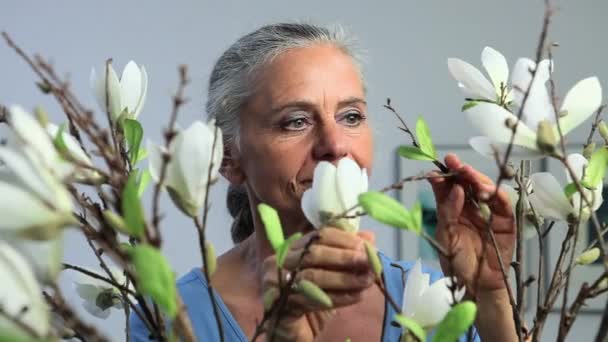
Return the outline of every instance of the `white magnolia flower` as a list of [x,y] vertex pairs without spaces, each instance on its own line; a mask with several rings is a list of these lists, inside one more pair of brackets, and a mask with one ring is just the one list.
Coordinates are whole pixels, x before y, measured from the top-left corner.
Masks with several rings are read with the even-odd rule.
[[[509,198],[513,211],[515,217],[517,202],[519,198],[519,194],[517,190],[511,186],[507,184],[501,184],[501,188],[508,194]],[[529,239],[535,237],[537,233],[535,226],[531,220],[524,216],[523,239]],[[529,199],[524,202],[523,211],[526,214],[530,209]],[[528,194],[532,193],[532,188],[530,180],[526,185]]]
[[508,92],[507,85],[509,70],[507,62],[505,58],[501,53],[490,47],[485,47],[482,52],[481,57],[482,63],[490,78],[491,82],[476,68],[470,64],[458,58],[448,58],[448,69],[467,99],[476,100],[487,100],[492,102],[504,100],[508,101],[511,97]]
[[[521,58],[516,64],[514,69],[512,83],[514,87],[513,100],[509,107],[511,112],[498,104],[486,102],[479,102],[465,111],[469,121],[484,135],[472,138],[469,142],[473,149],[484,155],[493,158],[492,146],[500,151],[505,149],[512,137],[512,130],[506,126],[506,122],[517,123],[517,114],[522,103],[524,95],[532,79],[530,70],[537,67],[532,60]],[[554,110],[545,84],[549,79],[553,66],[549,60],[542,60],[538,66],[538,71],[532,86],[513,141],[514,147],[513,152],[524,158],[540,157],[544,154],[539,149],[537,143],[538,139],[537,134],[539,123],[545,122],[556,137],[559,137],[557,127]],[[602,89],[597,77],[589,77],[578,82],[569,90],[564,99],[559,110],[559,122],[563,135],[567,134],[583,122],[597,110],[601,104],[602,98]]]
[[[49,322],[50,317],[48,308],[45,301],[42,296],[42,291],[36,280],[32,270],[26,261],[18,252],[5,242],[0,240],[0,279],[2,279],[2,291],[0,291],[0,301],[3,310],[12,316],[19,317],[21,321],[33,329],[34,332],[40,336],[46,336],[49,332],[50,323]],[[25,337],[27,333],[4,317],[0,317],[0,331],[7,333],[10,336],[15,335]]]
[[[120,310],[123,309],[123,304],[120,291],[115,287],[101,280],[82,275],[82,279],[79,281],[75,281],[75,287],[78,294],[83,300],[83,307],[91,314],[99,318],[106,319],[111,313],[110,309],[115,308]],[[118,284],[125,285],[126,281],[123,271],[116,269],[110,269],[111,273]]]
[[[319,162],[315,168],[312,183],[312,187],[304,192],[301,203],[302,210],[306,217],[313,226],[317,228],[321,228],[327,219],[332,216],[340,215],[358,205],[358,195],[368,190],[368,178],[366,169],[361,169],[356,162],[348,158],[343,158],[338,163],[337,167],[326,161]],[[350,230],[357,231],[359,227],[359,217],[346,219],[345,229]],[[356,213],[352,210],[351,215]]]
[[62,227],[73,222],[73,205],[70,194],[63,184],[61,176],[65,175],[63,166],[56,162],[59,157],[50,140],[49,136],[37,121],[19,107],[11,107],[9,118],[9,123],[19,138],[28,135],[21,146],[0,146],[0,194],[0,232],[7,234],[13,233],[35,239],[46,239],[56,237],[61,231]]
[[[171,157],[167,167],[163,183],[177,207],[187,215],[194,217],[199,214],[204,204],[209,176],[210,163],[213,163],[210,179],[212,183],[218,179],[220,166],[223,156],[223,145],[221,129],[215,127],[215,123],[212,119],[207,125],[200,121],[195,121],[191,126],[177,134],[169,146],[169,151],[165,151],[164,147],[155,145],[148,140],[149,162],[150,173],[155,182],[159,182],[161,170],[163,153],[168,153]],[[213,151],[214,135],[217,131],[215,147]]]
[[109,111],[112,117],[115,121],[125,111],[127,112],[126,117],[132,119],[136,119],[142,110],[146,97],[148,81],[148,77],[145,68],[137,65],[134,61],[130,61],[124,68],[121,78],[119,79],[111,64],[108,64],[107,71],[107,85],[106,82],[106,67],[102,66],[99,76],[93,68],[90,77],[90,86],[95,96],[98,103],[102,110],[107,111],[106,103],[109,103]]
[[422,266],[419,259],[410,271],[408,275],[404,290],[402,313],[403,315],[412,319],[421,326],[427,330],[432,328],[438,324],[450,310],[454,299],[458,302],[462,299],[465,293],[465,288],[457,289],[454,295],[450,289],[452,282],[450,278],[444,277],[430,284],[430,274],[422,272]]
[[[530,202],[541,216],[555,220],[568,221],[570,217],[578,217],[582,207],[582,214],[579,220],[586,221],[589,217],[590,213],[597,210],[600,206],[603,200],[602,195],[603,184],[600,183],[594,190],[583,188],[584,195],[592,204],[590,209],[582,199],[580,193],[575,192],[569,199],[564,192],[564,189],[553,175],[547,172],[542,172],[531,175],[530,178],[534,192],[529,197]],[[582,177],[584,168],[589,162],[580,154],[572,154],[567,157],[567,161],[572,168],[578,180]],[[567,171],[566,173],[568,184],[573,181]]]

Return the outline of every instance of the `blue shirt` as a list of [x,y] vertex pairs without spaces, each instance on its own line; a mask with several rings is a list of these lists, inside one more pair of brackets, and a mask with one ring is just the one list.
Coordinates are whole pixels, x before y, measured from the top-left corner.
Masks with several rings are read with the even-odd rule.
[[[207,289],[207,283],[201,268],[195,268],[178,280],[177,286],[184,303],[186,303],[188,313],[196,336],[199,341],[220,341],[216,323]],[[383,265],[383,273],[386,289],[401,308],[402,307],[404,284],[403,270],[407,274],[414,264],[413,262],[393,261],[380,252],[380,258]],[[225,341],[234,342],[248,342],[247,338],[219,295],[214,291],[215,299],[219,307],[222,326],[224,331]],[[381,342],[398,342],[403,330],[399,327],[391,324],[393,318],[396,313],[391,305],[385,300],[385,312]],[[131,340],[135,342],[141,342],[150,341],[148,332],[145,326],[138,316],[132,313],[130,318]],[[430,274],[431,283],[443,277],[442,273],[423,266],[423,272]],[[481,341],[475,331],[474,331],[474,341]],[[460,341],[467,341],[466,336],[462,336]]]

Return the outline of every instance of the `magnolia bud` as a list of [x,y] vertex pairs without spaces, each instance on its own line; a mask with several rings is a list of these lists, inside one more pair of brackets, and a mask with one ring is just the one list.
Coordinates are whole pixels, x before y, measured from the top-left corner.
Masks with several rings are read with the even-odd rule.
[[583,152],[583,155],[588,161],[595,150],[596,144],[592,142],[592,143],[585,145]]
[[517,124],[517,120],[514,119],[510,117],[505,120],[505,126],[510,129],[514,129],[515,128]]
[[279,296],[279,292],[277,288],[271,287],[264,292],[263,297],[263,302],[264,310],[267,311],[269,310],[278,298]]
[[121,232],[126,234],[129,235],[129,231],[123,218],[110,210],[106,210],[102,212],[102,214],[106,222],[114,229]]
[[48,114],[45,109],[40,106],[36,106],[34,110],[34,114],[37,120],[40,124],[42,127],[46,128],[48,124],[49,120],[48,119]]
[[510,165],[506,165],[502,170],[503,176],[507,179],[513,179],[516,173],[514,168]]
[[491,210],[489,207],[487,203],[479,203],[479,212],[481,217],[487,222],[489,221],[491,214]]
[[207,241],[206,243],[205,241],[205,256],[207,267],[207,274],[210,276],[214,273],[217,268],[217,262],[214,245]]
[[581,253],[576,259],[576,263],[580,265],[588,265],[594,262],[598,259],[600,255],[600,251],[598,247],[594,247]]
[[552,125],[548,120],[543,120],[538,124],[537,135],[537,146],[541,152],[548,154],[553,154],[555,150],[555,146],[557,142],[553,129]]
[[600,136],[605,140],[608,141],[608,127],[604,121],[603,120],[598,124],[598,128]]
[[333,307],[333,303],[331,299],[319,286],[312,282],[306,279],[302,279],[297,283],[296,288],[297,291],[302,294],[309,299],[314,301],[320,304],[324,307],[329,309]]
[[365,244],[366,251],[368,259],[368,261],[373,271],[377,278],[381,278],[382,276],[382,264],[379,258],[377,253],[376,248],[366,241]]

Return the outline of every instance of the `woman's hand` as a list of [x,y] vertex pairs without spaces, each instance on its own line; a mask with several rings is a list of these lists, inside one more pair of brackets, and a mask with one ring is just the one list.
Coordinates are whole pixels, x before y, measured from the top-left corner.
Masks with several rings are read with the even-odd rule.
[[[374,275],[369,266],[363,240],[373,241],[373,234],[366,232],[361,232],[357,234],[350,233],[336,228],[327,227],[316,231],[312,231],[293,244],[285,259],[284,269],[291,272],[296,269],[306,245],[311,238],[318,236],[302,259],[299,271],[296,275],[295,284],[302,278],[313,282],[327,293],[332,300],[333,308],[329,309],[299,293],[292,293],[289,297],[275,331],[275,337],[280,341],[312,341],[333,317],[336,308],[352,305],[360,301],[365,290],[374,284]],[[276,261],[276,256],[272,255],[265,260],[264,267],[263,287],[264,293],[273,288],[278,292],[278,275]],[[281,277],[285,277],[286,272],[281,272]]]
[[[454,255],[450,263],[445,258],[441,259],[442,267],[445,273],[454,275],[464,282],[470,295],[477,296],[482,292],[487,293],[505,289],[505,284],[496,252],[487,230],[487,222],[464,189],[470,189],[477,202],[494,194],[496,187],[488,177],[469,166],[462,164],[456,155],[450,154],[445,157],[446,167],[459,173],[455,178],[430,178],[437,202],[438,222],[436,238],[449,251]],[[498,191],[497,195],[490,199],[487,203],[493,214],[492,224],[491,228],[494,233],[505,271],[508,273],[515,242],[515,220],[508,196],[504,191]]]

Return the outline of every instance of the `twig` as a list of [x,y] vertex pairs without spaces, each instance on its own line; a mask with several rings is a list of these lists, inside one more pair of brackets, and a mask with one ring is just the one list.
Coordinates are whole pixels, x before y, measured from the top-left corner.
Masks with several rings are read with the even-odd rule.
[[[159,226],[160,222],[160,215],[159,206],[161,189],[165,179],[168,166],[171,156],[167,153],[163,153],[162,156],[159,179],[154,188],[153,199],[152,203],[153,209],[151,230],[147,232],[148,238],[151,243],[156,246],[160,246],[161,242],[160,230]],[[164,133],[165,143],[165,150],[169,150],[171,142],[175,136],[175,126],[179,109],[187,101],[184,97],[184,92],[186,87],[190,81],[187,76],[187,68],[184,64],[179,67],[179,83],[177,91],[173,98],[173,105],[168,126]]]
[[601,120],[601,114],[603,110],[606,106],[606,104],[602,104],[596,111],[596,112],[592,126],[589,134],[586,140],[585,146],[586,146],[592,143],[592,139],[595,132]]
[[51,307],[64,319],[66,326],[75,331],[87,341],[96,342],[109,342],[109,340],[104,336],[94,327],[82,321],[71,307],[66,302],[58,286],[56,284],[52,285],[53,291],[53,297],[45,292],[42,293]]
[[105,277],[101,275],[78,266],[66,263],[63,263],[63,268],[79,272],[88,276],[95,279],[100,280],[109,284],[116,288],[126,292],[134,296],[137,295],[134,291],[115,281],[109,278]]

